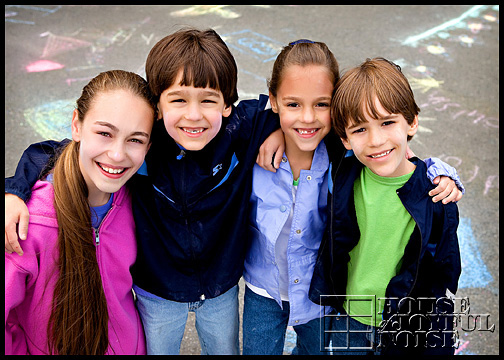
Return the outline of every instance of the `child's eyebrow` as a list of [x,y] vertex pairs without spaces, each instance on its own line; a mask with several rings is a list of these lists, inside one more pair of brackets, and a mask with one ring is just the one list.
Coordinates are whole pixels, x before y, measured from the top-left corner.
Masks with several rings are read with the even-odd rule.
[[[115,132],[119,132],[119,128],[112,124],[104,121],[96,121],[95,124],[107,127],[111,129],[111,130]],[[143,136],[147,138],[149,138],[149,134],[146,133],[141,131],[136,131],[129,135],[132,136]]]
[[110,123],[103,121],[96,121],[95,124],[107,127],[109,127],[111,130],[116,132],[120,130],[117,127]]
[[[182,90],[176,90],[166,93],[166,96],[180,96],[185,95],[188,93],[186,91]],[[205,90],[200,93],[205,96],[209,96],[220,97],[219,93],[216,91],[209,90]]]

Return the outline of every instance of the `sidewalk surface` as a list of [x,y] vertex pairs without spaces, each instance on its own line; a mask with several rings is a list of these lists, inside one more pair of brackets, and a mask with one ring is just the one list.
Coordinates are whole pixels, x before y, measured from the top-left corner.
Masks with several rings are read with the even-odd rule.
[[[467,191],[459,205],[461,220],[459,230],[463,271],[456,296],[469,298],[470,308],[458,323],[460,343],[456,354],[499,354],[499,243],[499,5],[417,6],[382,6],[172,5],[153,6],[5,5],[5,176],[11,176],[22,152],[29,144],[50,138],[59,140],[69,136],[72,110],[83,86],[99,72],[115,68],[133,71],[145,77],[144,66],[149,49],[161,38],[185,25],[215,29],[225,40],[236,59],[239,70],[239,94],[241,99],[256,97],[267,91],[266,84],[275,58],[283,46],[294,40],[305,38],[325,42],[338,58],[342,72],[369,58],[382,56],[399,64],[409,79],[421,110],[419,119],[420,127],[410,145],[419,158],[438,157],[456,167]],[[190,319],[182,347],[183,354],[198,354],[200,350],[196,332]],[[286,352],[292,351],[293,332],[289,331]]]

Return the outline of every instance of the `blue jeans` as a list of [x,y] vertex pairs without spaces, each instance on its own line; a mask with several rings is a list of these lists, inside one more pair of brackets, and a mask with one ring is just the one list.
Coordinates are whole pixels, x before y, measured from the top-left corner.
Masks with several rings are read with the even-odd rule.
[[377,333],[377,328],[370,325],[366,325],[354,319],[346,314],[340,316],[330,315],[331,344],[333,355],[380,355],[379,351],[376,348],[379,342],[379,336]]
[[225,293],[215,298],[194,302],[184,303],[143,296],[137,293],[137,307],[142,320],[146,338],[147,355],[161,354],[174,355],[179,354],[180,348],[189,311],[194,311],[196,318],[196,327],[203,355],[225,354],[234,355],[239,355],[239,323],[238,300],[238,284]]
[[[289,318],[289,302],[285,301],[282,302],[283,310],[275,300],[258,295],[247,287],[245,288],[243,321],[243,355],[282,355],[283,351],[287,326]],[[296,346],[292,354],[301,355],[317,355],[328,354],[325,352],[321,352],[321,322],[318,318],[301,325],[293,326],[297,336]]]

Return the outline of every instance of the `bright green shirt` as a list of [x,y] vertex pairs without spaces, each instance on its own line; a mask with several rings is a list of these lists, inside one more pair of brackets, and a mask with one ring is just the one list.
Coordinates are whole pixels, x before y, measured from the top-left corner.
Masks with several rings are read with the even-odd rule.
[[[350,260],[348,264],[347,301],[344,305],[345,311],[356,320],[367,325],[379,326],[382,319],[383,305],[377,300],[384,297],[387,285],[400,269],[405,248],[415,227],[415,222],[402,204],[396,192],[401,187],[409,180],[413,172],[399,177],[382,177],[375,174],[365,166],[360,175],[354,182],[354,195],[355,207],[360,233],[360,239],[358,243],[350,252]],[[376,296],[376,306],[374,300]],[[373,314],[377,315],[376,319]]]

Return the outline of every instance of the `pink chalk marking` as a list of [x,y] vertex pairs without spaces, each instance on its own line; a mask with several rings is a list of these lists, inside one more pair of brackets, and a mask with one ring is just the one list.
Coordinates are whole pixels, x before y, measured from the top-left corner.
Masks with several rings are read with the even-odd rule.
[[464,350],[468,346],[469,342],[470,341],[465,341],[465,342],[461,344],[462,345],[458,347],[460,348],[455,349],[454,355],[456,355],[460,352]]
[[27,66],[26,67],[27,72],[40,72],[56,70],[63,68],[64,68],[64,65],[59,63],[47,60],[39,60],[33,63],[32,63]]

